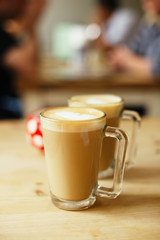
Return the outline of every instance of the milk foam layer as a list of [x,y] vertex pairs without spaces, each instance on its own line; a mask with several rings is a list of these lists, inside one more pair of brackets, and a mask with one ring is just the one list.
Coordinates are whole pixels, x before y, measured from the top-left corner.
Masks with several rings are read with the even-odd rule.
[[124,104],[124,103],[121,97],[115,95],[107,94],[90,94],[86,95],[80,95],[74,96],[68,100],[70,101],[68,102],[70,107],[86,107],[93,108],[97,109],[106,113],[107,117],[107,119],[112,118],[119,117],[123,108]]
[[93,105],[103,105],[116,104],[121,102],[122,101],[121,97],[115,95],[107,94],[96,94],[92,95],[78,95],[71,98],[71,102],[72,101],[76,102],[77,100],[77,107],[78,105],[79,100],[81,103]]
[[70,120],[74,121],[83,120],[88,120],[97,118],[96,116],[92,114],[88,114],[76,112],[67,111],[64,111],[60,112],[56,112],[52,114],[52,113],[47,117],[51,117],[58,120]]
[[102,128],[105,124],[105,114],[102,112],[98,110],[89,108],[74,108],[64,107],[62,108],[51,108],[46,110],[41,113],[41,117],[42,127],[48,129],[48,130],[68,132],[83,131],[90,131],[96,129]]

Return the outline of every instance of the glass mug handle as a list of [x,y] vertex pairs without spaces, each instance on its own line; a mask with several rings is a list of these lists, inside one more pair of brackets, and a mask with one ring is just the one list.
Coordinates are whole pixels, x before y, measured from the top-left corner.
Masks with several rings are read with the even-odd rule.
[[110,188],[103,187],[98,185],[97,191],[96,194],[97,196],[110,198],[112,199],[117,197],[120,193],[123,180],[124,169],[125,163],[125,159],[127,147],[128,139],[126,133],[122,130],[118,128],[110,127],[105,128],[104,137],[109,137],[114,138],[118,140],[118,147],[117,156],[115,164],[114,175],[113,182],[113,186]]
[[136,146],[136,142],[135,144],[137,132],[139,127],[140,127],[141,123],[141,118],[139,114],[137,113],[139,112],[128,110],[124,110],[122,113],[122,119],[124,119],[132,121],[133,125],[131,131],[131,136],[129,140],[129,146],[127,155],[126,164],[126,168],[128,168],[132,167],[132,164],[133,166],[135,162]]

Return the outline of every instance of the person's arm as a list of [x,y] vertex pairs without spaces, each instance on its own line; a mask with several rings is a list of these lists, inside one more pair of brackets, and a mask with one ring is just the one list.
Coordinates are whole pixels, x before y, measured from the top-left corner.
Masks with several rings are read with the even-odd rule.
[[[46,0],[28,0],[28,1],[25,8],[25,12],[23,16],[19,19],[13,21],[9,21],[9,23],[7,27],[8,32],[17,38],[23,41],[22,42],[19,46],[16,46],[9,50],[5,55],[3,60],[4,64],[24,76],[29,76],[33,75],[36,71],[37,67],[38,52],[37,41],[35,32],[35,28],[37,20],[39,17],[44,7]],[[22,40],[21,38],[22,35]]]
[[18,73],[27,77],[28,77],[35,74],[36,73],[37,61],[37,46],[35,38],[31,36],[28,36],[28,39],[26,39],[26,43],[25,43],[22,45],[11,48],[5,55],[3,60],[5,65],[11,68]]
[[133,54],[133,55],[128,58],[126,62],[127,62],[125,67],[126,67],[127,70],[133,72],[149,77],[152,77],[153,76],[152,69],[152,65],[150,60],[144,57],[141,57]]
[[135,73],[140,74],[144,76],[150,77],[153,76],[152,69],[152,64],[149,58],[145,57],[142,57],[135,54],[127,48],[125,47],[119,47],[112,52],[109,57],[109,62],[113,68],[118,69],[126,70]]

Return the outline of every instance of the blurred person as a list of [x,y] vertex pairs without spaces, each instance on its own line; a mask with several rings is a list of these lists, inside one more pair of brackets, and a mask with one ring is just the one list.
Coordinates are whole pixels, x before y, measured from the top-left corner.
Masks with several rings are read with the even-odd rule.
[[139,26],[137,31],[133,37],[126,45],[120,46],[118,48],[111,52],[109,60],[110,63],[115,69],[126,70],[131,72],[140,74],[147,77],[147,80],[153,77],[160,79],[160,0],[141,0],[143,8],[145,13],[143,18]]
[[15,81],[18,75],[20,75],[25,78],[29,77],[34,75],[36,71],[37,61],[37,42],[35,34],[35,25],[36,21],[44,6],[45,0],[0,0],[0,74],[1,78],[0,83],[0,119],[13,118],[20,118],[22,115],[22,110],[21,103],[15,88]]
[[120,7],[120,5],[119,0],[96,0],[95,3],[96,3],[96,7],[92,17],[91,22],[97,24],[100,28],[101,32],[100,36],[96,39],[95,43],[97,47],[99,47],[103,49],[108,49],[108,48],[116,46],[116,45],[125,42],[128,37],[136,25],[138,16],[137,15],[133,10],[125,8]]

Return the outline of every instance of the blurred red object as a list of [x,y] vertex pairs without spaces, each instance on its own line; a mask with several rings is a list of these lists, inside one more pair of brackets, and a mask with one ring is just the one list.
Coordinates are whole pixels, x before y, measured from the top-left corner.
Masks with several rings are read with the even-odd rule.
[[29,142],[36,148],[42,151],[44,151],[43,139],[41,127],[40,118],[39,113],[40,115],[40,112],[44,109],[42,109],[31,113],[31,114],[28,115],[26,123],[26,131]]

